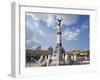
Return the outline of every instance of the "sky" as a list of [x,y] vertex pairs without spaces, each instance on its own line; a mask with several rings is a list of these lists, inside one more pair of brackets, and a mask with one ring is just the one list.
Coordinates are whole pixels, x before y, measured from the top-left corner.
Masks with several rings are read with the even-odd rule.
[[36,49],[36,47],[40,45],[42,46],[42,50],[47,50],[49,46],[53,47],[54,50],[57,44],[56,43],[56,39],[57,33],[56,35],[57,22],[57,18],[61,18],[62,17],[63,19],[61,23],[62,37],[62,46],[66,51],[69,50],[78,50],[89,49],[89,25],[90,27],[89,22],[89,15],[69,14],[58,14],[42,13],[36,13],[26,12],[25,15],[25,31],[26,37],[25,35],[26,39],[26,48],[31,49]]

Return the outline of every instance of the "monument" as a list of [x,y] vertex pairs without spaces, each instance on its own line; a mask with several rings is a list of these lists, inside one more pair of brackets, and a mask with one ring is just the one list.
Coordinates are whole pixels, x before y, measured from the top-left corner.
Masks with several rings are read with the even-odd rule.
[[44,60],[43,61],[43,56],[40,57],[39,62],[40,65],[38,66],[45,66],[43,65],[50,66],[54,66],[65,65],[66,63],[64,53],[65,55],[65,51],[62,46],[62,36],[61,23],[63,19],[61,18],[57,18],[57,22],[56,33],[56,47],[54,51],[53,50],[53,54],[49,54],[47,58],[46,55]]
[[61,65],[65,64],[64,58],[64,54],[62,50],[63,50],[62,43],[62,36],[61,25],[61,21],[64,19],[60,18],[57,18],[57,22],[56,33],[56,37],[57,35],[56,40],[57,38],[56,44],[57,44],[52,56],[52,61],[51,65]]

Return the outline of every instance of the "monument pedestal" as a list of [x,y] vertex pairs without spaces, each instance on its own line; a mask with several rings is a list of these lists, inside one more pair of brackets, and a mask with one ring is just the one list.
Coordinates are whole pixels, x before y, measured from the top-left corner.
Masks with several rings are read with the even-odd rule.
[[64,59],[60,59],[58,54],[53,54],[51,60],[52,60],[50,64],[50,66],[54,66],[65,65],[65,63]]

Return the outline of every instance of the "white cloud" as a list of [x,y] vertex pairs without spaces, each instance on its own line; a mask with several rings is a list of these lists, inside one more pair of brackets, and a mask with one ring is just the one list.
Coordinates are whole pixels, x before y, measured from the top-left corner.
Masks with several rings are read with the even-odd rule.
[[49,27],[53,27],[56,23],[55,16],[53,15],[48,15],[47,22],[47,26]]
[[42,46],[42,50],[46,50],[50,47],[47,45],[46,46]]
[[56,26],[57,20],[56,20],[58,16],[58,18],[62,17],[63,19],[62,24],[66,25],[67,26],[71,25],[77,22],[78,21],[78,17],[79,16],[75,15],[67,14],[69,15],[65,14],[67,15],[55,14],[40,14],[36,13],[38,14],[34,13],[29,13],[25,14],[31,16],[33,20],[39,22],[41,20],[45,22],[46,22],[48,28],[49,27],[55,28]]
[[77,28],[75,32],[78,33],[80,32],[80,29]]
[[40,43],[34,35],[31,39],[31,41],[35,42],[36,43],[40,44]]
[[57,15],[57,17],[62,17],[63,18],[62,23],[63,24],[67,26],[71,25],[77,22],[78,20],[78,16],[77,15],[73,15],[69,14],[71,15]]
[[47,22],[47,26],[50,27],[52,23],[53,18],[50,16],[49,18],[48,16]]
[[34,32],[39,33],[40,29],[39,24],[38,22],[34,22]]
[[35,30],[33,31],[42,36],[45,36],[46,35],[44,31],[41,29],[40,28],[40,27],[38,22],[35,22],[35,28],[34,26]]
[[55,19],[60,18],[64,19],[62,20],[62,24],[66,25],[67,26],[71,25],[75,23],[77,23],[78,19],[78,16],[76,15],[68,15],[70,14],[66,15],[68,14],[64,15],[60,15],[62,14],[58,15],[58,14],[55,15],[51,14],[53,15],[49,14],[47,20],[47,26],[49,27],[53,26],[54,27],[55,26],[56,27],[57,20]]
[[[33,33],[35,33],[41,35],[41,36],[45,36],[45,33],[40,29],[39,20],[42,19],[44,20],[45,19],[46,22],[47,14],[46,16],[41,14],[28,13],[25,15],[31,16],[34,21],[32,22],[34,23],[29,23],[29,21],[26,21],[26,25],[31,29],[32,29]],[[46,17],[44,17],[44,16],[45,16]],[[52,21],[52,20],[51,19],[51,21]]]
[[59,14],[61,15],[55,14],[57,15],[49,14],[47,18],[47,21],[46,22],[48,27],[54,27],[55,26],[56,27],[57,20],[55,19],[60,18],[64,19],[62,20],[62,24],[66,25],[67,26],[71,25],[75,23],[77,23],[78,19],[78,16],[76,15],[70,15],[69,14],[67,15],[68,14],[64,15]]
[[26,20],[25,24],[28,28],[29,25],[29,22],[27,21]]
[[33,20],[38,21],[39,21],[39,17],[38,19],[33,13],[26,13],[27,16],[31,16]]
[[77,40],[77,36],[79,35],[80,31],[81,30],[77,28],[75,31],[70,31],[68,30],[63,33],[63,37],[67,40]]
[[46,36],[46,35],[41,29],[40,31],[40,35],[42,36]]
[[89,26],[86,22],[84,22],[81,27],[82,29],[83,30],[87,29]]
[[77,28],[76,30],[74,26],[72,30],[69,29],[71,28],[67,28],[65,32],[63,33],[63,37],[67,40],[77,40],[77,36],[80,35],[78,34],[84,30],[86,30],[89,26],[87,22],[84,22],[81,27],[81,29]]
[[27,40],[26,43],[26,48],[32,48],[39,45],[40,43],[34,39],[35,40]]

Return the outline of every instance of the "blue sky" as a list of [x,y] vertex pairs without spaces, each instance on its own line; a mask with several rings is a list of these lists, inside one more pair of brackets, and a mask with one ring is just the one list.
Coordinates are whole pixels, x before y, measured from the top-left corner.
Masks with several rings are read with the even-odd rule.
[[50,46],[54,48],[56,47],[56,30],[57,18],[58,18],[62,17],[63,19],[61,26],[62,32],[62,46],[63,46],[65,50],[71,50],[75,49],[73,50],[89,49],[89,15],[83,15],[67,14],[55,14],[39,13],[28,13],[28,11],[25,15],[25,21],[26,29],[25,27],[26,33],[26,48],[33,49],[37,49],[35,48],[39,45],[41,45],[43,50],[45,50]]

